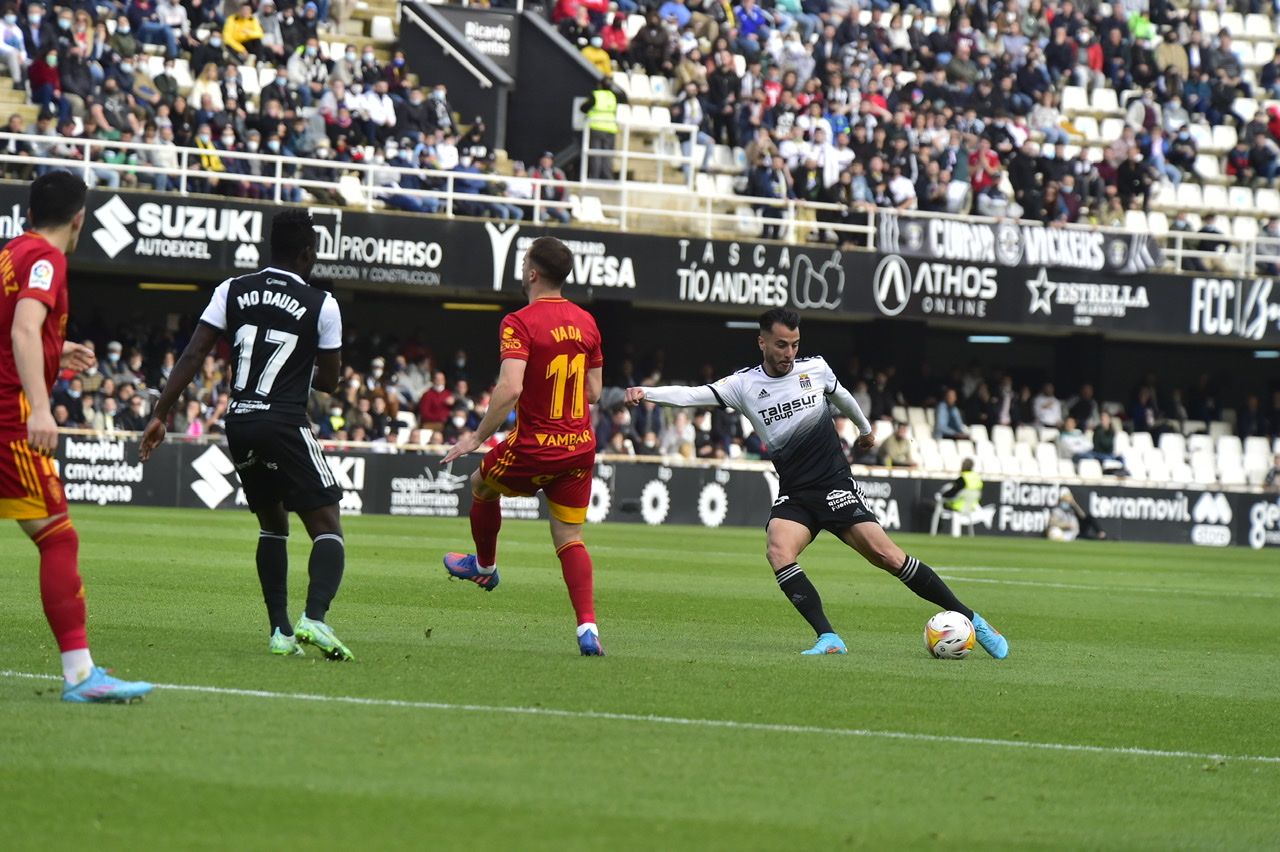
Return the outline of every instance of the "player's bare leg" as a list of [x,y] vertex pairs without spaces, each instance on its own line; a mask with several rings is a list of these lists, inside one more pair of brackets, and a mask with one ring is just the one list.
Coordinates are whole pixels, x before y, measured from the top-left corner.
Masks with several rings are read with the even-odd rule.
[[918,596],[946,610],[960,612],[971,620],[980,644],[995,658],[1002,659],[1008,655],[1008,641],[979,614],[963,604],[931,567],[917,559],[909,556],[893,541],[878,523],[866,522],[849,526],[840,538],[873,565],[895,576]]
[[562,573],[577,620],[577,637],[581,653],[585,656],[604,656],[595,619],[593,592],[593,567],[590,555],[582,538],[582,524],[564,522],[553,515],[550,520],[551,534],[556,553],[561,563]]
[[256,512],[260,529],[256,555],[256,565],[271,630],[268,650],[273,654],[283,656],[300,656],[305,653],[296,639],[288,609],[288,593],[287,582],[288,566],[287,543],[289,532],[289,516],[280,502]]
[[451,578],[470,580],[488,591],[495,589],[500,581],[496,558],[497,542],[502,520],[500,500],[501,494],[485,483],[478,468],[471,476],[472,504],[469,515],[472,535],[476,550],[475,555],[453,552],[445,554],[444,565]]
[[814,647],[801,653],[808,655],[833,654],[846,654],[845,645],[832,628],[824,612],[819,594],[798,564],[798,557],[814,538],[808,527],[795,521],[774,517],[768,523],[766,555],[780,588],[797,610],[813,628],[818,638]]
[[78,536],[68,515],[61,514],[46,518],[19,521],[19,525],[35,544],[40,554],[40,592],[46,618],[60,648],[64,678],[63,701],[79,703],[126,703],[140,698],[153,690],[151,683],[119,681],[93,663],[87,640],[85,592],[78,569]]
[[305,612],[298,622],[295,631],[298,641],[319,648],[330,660],[354,660],[354,655],[336,636],[324,619],[341,583],[345,562],[345,548],[338,504],[335,503],[298,513],[313,543],[309,563],[309,584]]

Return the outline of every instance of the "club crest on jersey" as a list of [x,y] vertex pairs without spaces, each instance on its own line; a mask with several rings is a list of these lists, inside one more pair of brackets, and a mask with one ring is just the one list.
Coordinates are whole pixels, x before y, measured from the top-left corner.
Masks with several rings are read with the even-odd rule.
[[43,259],[36,262],[31,268],[28,285],[31,289],[49,291],[52,287],[54,276],[54,267],[49,260]]
[[801,390],[807,390],[811,389],[811,380],[808,374],[801,374],[799,377],[799,382]]

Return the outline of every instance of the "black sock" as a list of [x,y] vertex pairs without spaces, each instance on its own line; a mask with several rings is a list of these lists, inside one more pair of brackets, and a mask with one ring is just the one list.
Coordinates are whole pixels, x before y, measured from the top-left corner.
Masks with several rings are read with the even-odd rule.
[[309,564],[310,581],[305,611],[307,618],[317,621],[323,621],[340,585],[344,569],[345,551],[343,538],[336,534],[322,534],[314,539]]
[[908,555],[897,576],[910,590],[920,597],[946,610],[958,612],[972,620],[973,611],[962,604],[946,584],[934,571],[931,567]]
[[823,611],[821,600],[817,591],[797,563],[792,563],[776,571],[776,578],[781,589],[797,610],[808,622],[818,635],[834,632]]
[[293,630],[288,612],[287,587],[287,535],[260,531],[256,555],[257,570],[272,630],[279,629],[283,635],[293,635]]

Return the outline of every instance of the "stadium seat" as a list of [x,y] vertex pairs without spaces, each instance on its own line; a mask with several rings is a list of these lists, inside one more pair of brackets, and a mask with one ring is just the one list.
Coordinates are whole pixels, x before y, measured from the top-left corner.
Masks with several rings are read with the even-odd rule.
[[672,123],[670,110],[664,106],[653,106],[648,110],[649,120],[648,125],[654,128],[660,128],[668,126]]
[[1125,217],[1124,227],[1128,230],[1141,233],[1148,230],[1147,214],[1140,210],[1126,210]]
[[1272,60],[1275,54],[1275,42],[1273,36],[1271,40],[1267,40],[1259,42],[1254,45],[1254,56],[1255,62],[1259,65],[1264,65]]
[[[1225,212],[1231,209],[1227,188],[1219,185],[1205,185],[1203,189],[1201,206],[1207,210]],[[1209,155],[1201,155],[1202,158]]]
[[1206,433],[1208,428],[1206,421],[1188,419],[1182,422],[1182,428],[1183,434],[1189,436],[1202,433]]
[[633,109],[630,104],[618,103],[615,115],[616,119],[619,124],[629,124],[636,120],[632,116]]
[[1164,433],[1159,438],[1158,447],[1168,460],[1172,461],[1180,461],[1186,458],[1186,440],[1182,435],[1175,433]]
[[736,164],[734,157],[733,149],[725,145],[718,144],[714,146],[712,162],[714,167],[718,170],[728,172],[732,172],[736,170]]
[[1201,154],[1196,157],[1195,164],[1196,171],[1204,180],[1209,181],[1215,180],[1221,176],[1221,162],[1218,158],[1211,155]]
[[1213,126],[1211,140],[1208,147],[1219,150],[1225,153],[1234,147],[1237,141],[1237,133],[1235,127],[1229,124]]
[[612,79],[614,86],[622,92],[626,96],[629,101],[633,96],[630,90],[630,77],[625,71],[615,71],[612,75]]
[[927,420],[924,408],[916,406],[912,406],[907,409],[907,421],[911,424],[922,424],[927,425]]
[[1244,439],[1244,453],[1246,457],[1251,457],[1255,456],[1265,459],[1269,453],[1268,439],[1264,437],[1251,436]]
[[1110,88],[1098,87],[1093,90],[1090,103],[1092,113],[1106,115],[1117,114],[1121,112],[1116,91]]
[[1120,118],[1104,118],[1101,122],[1100,132],[1102,140],[1107,142],[1120,138],[1123,132],[1125,125],[1124,120]]
[[1147,226],[1151,234],[1160,237],[1165,237],[1169,232],[1169,223],[1166,214],[1163,212],[1153,210],[1147,214]]
[[1237,98],[1234,105],[1233,111],[1247,121],[1253,119],[1255,115],[1259,110],[1258,102],[1252,98]]
[[370,22],[369,29],[369,36],[376,41],[383,42],[395,42],[395,36],[394,27],[391,17],[384,15],[374,15]]
[[715,191],[717,196],[733,196],[736,194],[734,184],[734,176],[726,174],[719,174],[714,176],[715,184]]
[[908,418],[906,406],[896,405],[892,407],[891,416],[897,422],[907,422]]
[[1231,231],[1232,235],[1238,239],[1249,240],[1257,239],[1258,233],[1258,220],[1251,215],[1242,215],[1234,218]]
[[1193,455],[1197,454],[1206,453],[1212,454],[1214,450],[1213,438],[1206,434],[1193,434],[1188,436],[1186,444],[1188,453]]
[[1090,108],[1087,90],[1083,87],[1077,86],[1067,86],[1063,88],[1060,106],[1063,113],[1069,115],[1078,112],[1088,112]]
[[582,197],[582,221],[586,223],[601,224],[607,223],[610,221],[605,214],[601,199],[597,196],[586,195]]
[[1016,445],[1026,445],[1033,446],[1039,443],[1039,436],[1035,427],[1026,424],[1017,426],[1015,431]]
[[694,175],[694,192],[700,196],[717,195],[715,180],[712,175],[699,172]]
[[652,99],[652,95],[650,83],[650,79],[647,75],[640,73],[632,73],[630,76],[630,83],[631,99],[634,104],[642,104],[647,105]]
[[986,426],[982,424],[976,424],[968,427],[968,432],[975,447],[985,444],[990,443],[990,437]]
[[1083,479],[1101,479],[1103,476],[1103,470],[1100,462],[1094,459],[1083,459],[1078,463],[1077,470],[1077,474]]
[[1254,209],[1255,200],[1253,191],[1249,187],[1243,186],[1233,186],[1228,189],[1228,208],[1234,212],[1247,211]]
[[1131,458],[1126,458],[1126,467],[1130,474],[1132,479],[1137,480],[1145,480],[1149,478],[1149,474],[1141,457],[1136,456]]
[[673,93],[674,86],[671,80],[665,77],[656,75],[649,77],[649,86],[652,100],[657,103],[664,104],[671,104],[675,99]]
[[1257,41],[1265,41],[1274,40],[1275,34],[1269,16],[1254,13],[1245,15],[1242,35]]
[[1220,438],[1226,436],[1232,435],[1234,431],[1232,425],[1224,421],[1211,421],[1208,425],[1209,429],[1208,431],[1209,435],[1215,438]]
[[1233,464],[1229,465],[1219,465],[1217,473],[1218,482],[1223,486],[1242,486],[1246,484],[1247,478],[1244,468],[1238,464]]
[[[1245,33],[1245,24],[1243,16],[1237,12],[1221,12],[1220,17],[1219,28],[1228,30],[1232,36],[1238,38]],[[1214,31],[1213,35],[1218,34]]]
[[240,66],[238,70],[246,99],[252,102],[256,102],[261,91],[260,79],[255,69],[251,66]]
[[1260,213],[1273,216],[1280,215],[1280,192],[1274,189],[1263,188],[1256,191],[1255,196],[1255,209]]
[[1059,466],[1058,467],[1059,457],[1056,449],[1052,444],[1042,443],[1036,448],[1036,459],[1040,470],[1040,474],[1047,477],[1053,477],[1058,474]]
[[357,175],[344,175],[339,178],[337,191],[347,206],[364,206],[366,199],[363,185]]
[[1123,456],[1130,451],[1131,446],[1129,434],[1121,430],[1117,430],[1115,436],[1114,451],[1116,455]]
[[633,14],[629,15],[626,21],[626,31],[629,42],[645,26],[646,22],[645,16],[641,14]]
[[997,453],[1003,456],[1009,455],[1015,442],[1015,437],[1013,429],[1006,425],[997,424],[991,427],[991,439]]
[[1215,37],[1221,28],[1219,16],[1217,10],[1201,9],[1199,17],[1202,31],[1211,38]]
[[[1233,42],[1232,48],[1243,66],[1250,66],[1255,64],[1254,59],[1253,43],[1240,39]],[[1244,67],[1243,71],[1247,74],[1249,69]]]
[[1193,458],[1190,464],[1191,474],[1191,481],[1196,484],[1211,485],[1217,483],[1217,474],[1211,456],[1198,456]]
[[1185,209],[1189,208],[1194,209],[1202,207],[1203,203],[1202,192],[1200,185],[1185,181],[1177,187],[1175,204],[1179,207]]

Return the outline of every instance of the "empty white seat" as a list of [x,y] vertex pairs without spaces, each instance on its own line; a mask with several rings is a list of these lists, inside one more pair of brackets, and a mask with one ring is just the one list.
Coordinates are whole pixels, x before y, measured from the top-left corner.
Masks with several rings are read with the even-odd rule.
[[1212,459],[1208,457],[1201,456],[1193,459],[1190,466],[1191,472],[1191,481],[1197,484],[1211,485],[1217,483],[1217,473],[1214,467]]
[[1229,196],[1226,187],[1215,185],[1204,185],[1202,195],[1202,206],[1207,209],[1218,211],[1225,211],[1230,210]]
[[674,101],[673,91],[674,86],[671,80],[662,76],[652,76],[648,78],[651,98],[656,102],[664,104],[668,104]]
[[1245,186],[1233,186],[1228,189],[1228,201],[1230,209],[1237,212],[1252,210],[1254,206],[1254,195],[1251,189]]
[[1246,456],[1255,456],[1265,457],[1269,452],[1268,441],[1266,437],[1251,436],[1244,439],[1244,450]]
[[1016,443],[1020,445],[1024,444],[1033,446],[1039,443],[1039,436],[1035,427],[1026,424],[1017,426],[1015,433]]
[[1127,210],[1125,213],[1125,219],[1124,226],[1126,230],[1138,232],[1146,232],[1148,229],[1147,214],[1141,210]]
[[589,223],[606,223],[608,220],[603,209],[603,205],[601,199],[597,196],[589,196],[582,196],[581,203],[581,221]]
[[1242,458],[1244,454],[1243,445],[1239,437],[1232,435],[1224,435],[1216,439],[1215,445],[1217,454],[1223,458]]
[[1187,437],[1186,445],[1188,453],[1193,455],[1203,453],[1208,453],[1212,454],[1214,450],[1213,440],[1208,434],[1193,434]]
[[1107,142],[1120,138],[1123,132],[1124,126],[1124,120],[1119,118],[1106,118],[1101,121],[1101,139]]
[[1269,17],[1261,14],[1247,14],[1244,19],[1243,35],[1262,41],[1272,40],[1275,36]]
[[1211,421],[1209,424],[1209,433],[1212,437],[1217,438],[1233,434],[1233,428],[1231,424],[1224,421]]
[[734,179],[733,175],[723,174],[719,174],[715,176],[715,186],[716,194],[722,196],[731,196],[735,195]]
[[1165,433],[1160,436],[1158,443],[1158,447],[1166,458],[1180,460],[1186,457],[1186,439],[1182,435],[1175,433]]
[[927,420],[924,407],[912,406],[907,409],[907,422],[914,424],[923,424],[927,425]]
[[1238,37],[1244,34],[1245,30],[1244,16],[1237,12],[1222,12],[1220,15],[1220,29],[1225,29],[1229,31],[1232,36]]
[[1274,189],[1263,188],[1256,191],[1255,196],[1255,207],[1258,212],[1269,215],[1280,215],[1280,192]]
[[968,432],[973,443],[977,446],[990,442],[989,434],[986,426],[982,424],[975,424],[968,427]]
[[381,15],[377,15],[372,18],[369,31],[370,37],[379,42],[394,42],[396,38],[392,20],[389,16]]
[[1200,208],[1204,202],[1200,185],[1185,181],[1177,187],[1176,194],[1176,205],[1181,208]]
[[1153,210],[1147,214],[1147,225],[1148,229],[1153,235],[1161,237],[1166,236],[1169,232],[1169,224],[1167,216],[1164,212]]
[[1219,158],[1211,155],[1201,154],[1196,157],[1195,166],[1197,173],[1203,178],[1207,180],[1211,180],[1221,176],[1221,168]]
[[652,98],[650,79],[647,75],[639,73],[634,73],[630,75],[630,81],[631,99],[637,103],[647,104]]
[[1120,112],[1117,93],[1114,89],[1103,87],[1098,87],[1093,90],[1091,98],[1091,110],[1096,113],[1116,113]]
[[1131,446],[1129,434],[1123,431],[1117,431],[1115,435],[1114,450],[1115,454],[1122,456],[1129,452]]
[[1237,132],[1235,126],[1228,124],[1223,124],[1213,127],[1211,144],[1213,148],[1219,149],[1225,153],[1236,145],[1237,139]]
[[991,432],[991,440],[997,452],[1002,455],[1007,455],[1012,452],[1012,448],[1015,442],[1015,436],[1012,428],[1006,425],[997,424],[992,427]]
[[1255,239],[1258,235],[1258,221],[1251,215],[1236,216],[1232,222],[1231,234],[1238,239],[1250,240]]
[[1094,459],[1082,459],[1077,466],[1077,474],[1084,479],[1101,479],[1103,475],[1102,467],[1100,462]]
[[1255,43],[1254,48],[1254,62],[1259,65],[1264,65],[1272,60],[1275,54],[1275,43],[1274,38]]
[[1234,104],[1233,111],[1246,120],[1252,120],[1259,109],[1257,101],[1252,98],[1237,98]]
[[1202,31],[1211,38],[1215,38],[1221,27],[1219,16],[1217,10],[1203,9],[1200,12],[1200,23]]
[[1243,467],[1238,465],[1220,466],[1218,470],[1218,481],[1224,486],[1237,486],[1246,484],[1246,473]]

